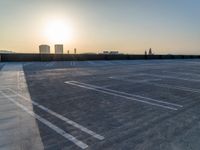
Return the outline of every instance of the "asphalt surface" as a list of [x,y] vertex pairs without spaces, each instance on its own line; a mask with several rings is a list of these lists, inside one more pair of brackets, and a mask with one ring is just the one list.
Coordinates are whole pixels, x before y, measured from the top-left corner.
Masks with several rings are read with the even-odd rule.
[[[26,115],[32,117],[36,122],[39,135],[41,141],[37,140],[37,145],[42,145],[39,149],[56,150],[77,150],[81,149],[96,150],[189,150],[199,150],[200,140],[200,109],[199,111],[200,103],[200,60],[155,60],[121,61],[109,61],[57,62],[40,62],[16,63],[23,66],[19,76],[24,76],[24,84],[15,89],[11,86],[8,90],[1,88],[3,95],[8,97],[18,95],[13,99],[17,104],[21,104],[27,108],[32,107],[33,116],[29,115],[26,111],[21,110]],[[27,148],[26,144],[30,144],[28,141],[20,149]],[[26,100],[28,93],[32,103]],[[31,140],[33,147],[35,142]],[[33,132],[29,135],[34,137]],[[30,145],[29,149],[34,149]],[[24,140],[22,136],[21,140]]]

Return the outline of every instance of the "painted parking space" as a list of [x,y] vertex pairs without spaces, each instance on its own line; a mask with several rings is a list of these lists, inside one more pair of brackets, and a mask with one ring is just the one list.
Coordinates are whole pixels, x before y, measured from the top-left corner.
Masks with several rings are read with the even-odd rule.
[[[13,119],[11,125],[15,128],[16,119],[18,114],[24,115],[29,120],[35,124],[34,128],[39,134],[35,135],[31,132],[25,132],[30,137],[38,139],[38,142],[31,142],[38,149],[100,149],[98,150],[107,149],[159,149],[160,145],[164,149],[172,149],[175,147],[179,149],[188,149],[188,145],[194,149],[198,149],[194,143],[199,141],[200,134],[198,124],[200,119],[199,115],[200,97],[198,80],[199,80],[198,72],[199,63],[192,60],[168,60],[164,61],[152,60],[147,61],[99,61],[79,62],[75,61],[63,62],[39,62],[8,64],[1,73],[0,78],[6,81],[1,80],[0,91],[0,96],[1,104],[8,107],[0,107],[0,111],[5,113],[5,118]],[[30,127],[23,122],[27,129]],[[1,144],[6,140],[0,140]],[[15,145],[20,144],[15,141]],[[14,114],[12,109],[16,111]],[[19,139],[23,142],[23,138]],[[28,141],[25,145],[29,145]]]
[[127,99],[144,103],[151,105],[168,109],[174,110],[178,110],[179,109],[175,107],[184,107],[181,105],[173,103],[165,102],[161,100],[157,100],[146,97],[141,96],[139,95],[131,94],[120,91],[118,91],[102,87],[94,85],[82,83],[83,82],[71,81],[66,81],[65,83],[67,84],[76,86],[87,89],[99,92],[104,93],[111,95],[118,96]]

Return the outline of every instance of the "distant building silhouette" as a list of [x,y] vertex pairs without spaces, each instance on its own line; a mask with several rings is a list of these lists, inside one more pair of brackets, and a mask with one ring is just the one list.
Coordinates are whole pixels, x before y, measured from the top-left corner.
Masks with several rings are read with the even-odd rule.
[[110,54],[119,54],[119,52],[117,51],[110,51]]
[[109,54],[109,51],[103,51],[103,54]]
[[153,55],[152,49],[150,47],[149,52],[148,54],[150,55]]
[[145,57],[147,55],[147,51],[145,49]]
[[107,51],[102,51],[104,52],[99,54],[104,54],[108,55],[111,54],[109,55],[119,54],[119,51],[111,51],[105,50]]
[[0,54],[12,53],[16,53],[15,52],[8,50],[0,50]]
[[55,54],[63,54],[63,45],[61,44],[56,44],[55,47]]
[[71,52],[68,50],[67,53],[68,54]]
[[39,49],[40,54],[50,54],[50,46],[48,45],[41,45],[40,44]]
[[77,52],[77,49],[75,47],[74,49],[74,54],[78,53]]

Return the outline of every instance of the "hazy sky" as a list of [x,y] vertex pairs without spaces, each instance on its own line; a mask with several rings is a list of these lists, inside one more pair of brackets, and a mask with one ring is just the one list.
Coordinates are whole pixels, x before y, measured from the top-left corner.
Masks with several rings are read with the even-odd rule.
[[200,54],[200,0],[0,0],[0,49],[4,49],[13,50],[19,52],[38,52],[38,45],[43,44],[47,44],[51,45],[51,50],[53,53],[53,46],[54,42],[46,34],[46,28],[49,28],[49,24],[56,22],[58,20],[63,20],[68,23],[67,29],[70,25],[71,37],[65,40],[64,45],[65,51],[70,50],[76,47],[79,52],[99,52],[102,50],[118,50],[125,53],[144,53],[144,49],[153,48],[156,53]]

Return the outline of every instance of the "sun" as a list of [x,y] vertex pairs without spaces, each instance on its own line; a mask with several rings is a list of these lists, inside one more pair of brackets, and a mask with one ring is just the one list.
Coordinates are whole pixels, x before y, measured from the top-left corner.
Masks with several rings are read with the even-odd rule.
[[63,43],[70,42],[72,40],[73,36],[73,30],[71,25],[65,21],[63,20],[52,20],[48,22],[45,28],[45,34],[48,39],[51,43],[61,44]]

